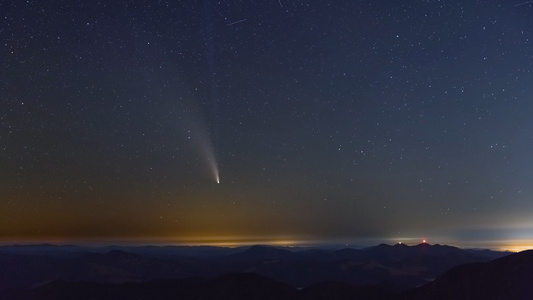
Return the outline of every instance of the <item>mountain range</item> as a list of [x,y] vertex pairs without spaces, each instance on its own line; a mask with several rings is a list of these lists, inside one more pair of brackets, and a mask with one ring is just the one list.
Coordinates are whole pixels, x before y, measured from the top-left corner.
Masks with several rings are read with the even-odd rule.
[[[449,246],[423,244],[408,246],[404,244],[382,245],[361,249],[347,249],[330,250],[326,249],[284,248],[265,246],[234,248],[202,247],[127,247],[116,246],[101,248],[45,245],[0,247],[0,299],[9,299],[242,299],[461,299],[460,294],[477,295],[475,291],[485,285],[475,280],[501,282],[505,289],[515,288],[516,295],[528,289],[520,284],[520,278],[531,276],[526,270],[533,270],[533,259],[528,259],[529,252],[514,254],[485,250],[467,250]],[[490,270],[499,269],[516,266],[507,273],[495,271],[500,277],[491,277]],[[491,287],[499,287],[494,282]],[[483,276],[474,275],[480,272]],[[501,292],[507,295],[511,292]]]

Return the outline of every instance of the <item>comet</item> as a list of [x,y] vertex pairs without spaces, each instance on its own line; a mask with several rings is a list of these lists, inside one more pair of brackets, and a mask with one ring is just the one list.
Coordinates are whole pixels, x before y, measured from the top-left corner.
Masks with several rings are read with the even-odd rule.
[[198,144],[197,146],[200,151],[200,157],[204,161],[206,166],[208,169],[209,176],[218,184],[220,184],[220,180],[218,166],[216,160],[215,152],[213,147],[207,130],[203,129],[205,130],[200,130],[199,135],[197,140]]
[[212,180],[218,184],[220,184],[220,179],[218,166],[210,132],[206,123],[203,115],[199,106],[188,103],[190,105],[183,108],[183,113],[180,118],[181,128],[181,132],[183,135],[183,140],[196,154],[196,160],[199,164],[197,166],[204,169],[203,173]]
[[206,160],[208,163],[209,172],[214,180],[217,184],[220,184],[220,180],[218,168],[215,158],[214,152],[212,147],[207,149],[207,158]]

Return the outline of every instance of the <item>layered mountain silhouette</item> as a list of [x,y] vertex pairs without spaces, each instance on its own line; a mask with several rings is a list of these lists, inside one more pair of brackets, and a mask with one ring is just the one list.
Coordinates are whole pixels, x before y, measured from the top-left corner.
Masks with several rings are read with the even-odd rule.
[[357,287],[345,284],[332,282],[313,285],[304,289],[297,289],[287,284],[276,281],[263,276],[252,273],[231,273],[212,280],[208,280],[196,278],[154,281],[150,282],[117,284],[103,283],[57,281],[32,289],[3,291],[0,295],[3,299],[25,299],[30,300],[37,299],[41,300],[48,299],[52,300],[73,299],[81,300],[98,299],[104,300],[129,299],[156,299],[161,300],[179,299],[256,300],[269,300],[273,299],[288,300],[316,300],[335,299],[339,300],[358,299],[381,300],[389,299],[395,294],[377,286],[369,286]]
[[[50,245],[43,246],[46,250],[22,246],[24,251],[15,251],[17,247],[0,247],[0,299],[245,299],[396,299],[518,299],[522,293],[531,291],[525,280],[532,282],[533,254],[529,251],[510,255],[506,252],[465,250],[449,246],[422,244],[416,246],[399,245],[383,245],[362,249],[327,250],[321,249],[296,249],[259,246],[228,250],[213,248],[199,248],[199,255],[189,248],[147,247],[117,247],[103,249],[77,247],[61,248],[55,253]],[[499,292],[484,293],[477,291],[488,284]],[[485,298],[491,296],[501,294],[501,298]],[[459,298],[466,294],[471,298]]]
[[406,300],[425,299],[466,299],[470,300],[483,299],[509,299],[520,300],[533,299],[533,250],[528,250],[497,259],[486,263],[479,263],[467,264],[454,267],[432,282],[422,287],[407,292],[402,298]]

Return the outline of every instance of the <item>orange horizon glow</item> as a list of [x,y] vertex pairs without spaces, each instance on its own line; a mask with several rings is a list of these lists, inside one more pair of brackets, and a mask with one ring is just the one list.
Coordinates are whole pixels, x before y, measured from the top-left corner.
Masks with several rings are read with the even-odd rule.
[[[375,246],[383,243],[392,245],[397,244],[402,244],[410,246],[414,246],[419,244],[420,239],[412,238],[405,238],[395,242],[390,239],[342,240],[344,239],[307,239],[290,236],[248,237],[226,236],[207,236],[205,237],[190,237],[177,239],[170,237],[162,237],[158,238],[150,237],[99,237],[81,239],[77,238],[60,237],[36,238],[0,239],[0,245],[29,244],[79,245],[114,245],[118,244],[127,245],[182,246],[205,246],[228,247],[230,248],[244,246],[261,245],[265,245],[287,247],[326,247],[331,246],[361,248]],[[447,240],[437,241],[433,244],[447,245],[465,249],[475,248],[502,251],[518,252],[526,250],[533,249],[533,240],[527,239],[522,240],[482,241],[453,241]],[[427,239],[423,239],[422,243],[428,244]]]

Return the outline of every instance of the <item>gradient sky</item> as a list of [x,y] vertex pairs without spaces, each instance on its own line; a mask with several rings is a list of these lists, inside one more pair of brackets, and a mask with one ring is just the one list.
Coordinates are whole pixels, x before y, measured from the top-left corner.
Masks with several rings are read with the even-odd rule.
[[92,241],[187,242],[205,243],[231,241],[344,241],[421,239],[463,245],[533,243],[533,4],[522,1],[451,1],[445,0],[391,1],[276,1],[28,1],[1,1],[0,7],[0,241]]

